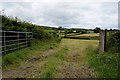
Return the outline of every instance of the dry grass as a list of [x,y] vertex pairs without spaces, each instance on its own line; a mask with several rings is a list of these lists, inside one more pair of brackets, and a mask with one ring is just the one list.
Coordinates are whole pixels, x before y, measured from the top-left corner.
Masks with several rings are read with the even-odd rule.
[[99,33],[87,33],[89,34],[84,34],[78,35],[74,35],[75,37],[84,36],[89,36],[94,37],[95,36],[99,36]]

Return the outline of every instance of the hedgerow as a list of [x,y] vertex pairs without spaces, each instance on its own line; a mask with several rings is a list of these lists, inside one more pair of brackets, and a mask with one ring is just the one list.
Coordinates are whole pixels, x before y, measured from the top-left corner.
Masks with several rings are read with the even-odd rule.
[[22,31],[29,32],[33,32],[33,37],[41,40],[52,40],[57,37],[53,37],[57,35],[58,34],[52,34],[51,32],[51,34],[48,32],[42,29],[43,26],[39,26],[34,24],[23,21],[22,21],[16,17],[11,17],[3,15],[1,16],[0,17],[2,17],[2,30],[9,31]]

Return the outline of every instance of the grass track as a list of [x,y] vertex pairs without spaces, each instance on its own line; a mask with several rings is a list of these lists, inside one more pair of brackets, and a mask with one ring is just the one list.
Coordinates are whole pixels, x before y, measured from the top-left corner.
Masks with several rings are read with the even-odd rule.
[[[89,47],[87,46],[92,46],[93,48],[97,48],[98,46],[98,40],[87,40],[69,39],[62,39],[62,40],[58,47],[56,48],[52,48],[51,50],[53,51],[47,51],[43,54],[37,54],[39,51],[36,52],[37,55],[37,56],[32,57],[30,61],[27,62],[26,66],[21,66],[20,68],[16,68],[12,70],[6,71],[4,71],[4,77],[19,77],[36,78],[68,78],[87,78],[96,77],[96,74],[95,74],[93,69],[88,65],[87,58],[85,52],[85,50]],[[9,76],[5,76],[9,74],[11,73],[11,75]],[[48,53],[50,54],[48,57]],[[43,57],[40,57],[41,56]],[[19,70],[20,69],[22,70]],[[17,75],[14,75],[15,74]]]
[[40,73],[42,74],[36,73],[36,77],[49,78],[79,78],[77,77],[83,78],[87,78],[96,77],[96,74],[95,74],[93,69],[89,66],[86,59],[87,59],[85,52],[86,48],[88,48],[88,46],[92,46],[94,48],[98,47],[98,40],[84,40],[68,39],[63,39],[59,47],[62,47],[62,49],[61,49],[55,53],[50,57],[48,58],[46,63],[40,67],[37,68],[38,72],[42,72]]

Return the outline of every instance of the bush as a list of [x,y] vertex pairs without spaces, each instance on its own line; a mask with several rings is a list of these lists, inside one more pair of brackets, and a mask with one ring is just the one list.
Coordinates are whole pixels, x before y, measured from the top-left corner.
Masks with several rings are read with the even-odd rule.
[[48,32],[42,29],[43,26],[34,25],[31,23],[25,22],[24,20],[24,22],[19,19],[16,17],[15,18],[6,16],[2,16],[2,30],[9,31],[19,31],[32,32],[33,33],[33,37],[39,39],[43,41],[46,40],[52,40],[59,37],[60,36],[56,36],[56,34],[51,34]]
[[119,32],[113,33],[108,39],[107,44],[108,48],[107,46],[108,50],[110,50],[116,52],[120,52],[120,31],[117,31]]

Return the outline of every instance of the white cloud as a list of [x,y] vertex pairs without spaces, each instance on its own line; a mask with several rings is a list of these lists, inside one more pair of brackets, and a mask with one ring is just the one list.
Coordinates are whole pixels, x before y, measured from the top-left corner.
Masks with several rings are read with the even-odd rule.
[[[35,0],[37,1],[29,0],[24,0],[24,3],[23,0],[19,2],[16,2],[16,0],[11,0],[14,2],[12,2],[9,0],[9,2],[7,1],[1,1],[0,9],[6,8],[5,13],[10,16],[17,16],[24,20],[31,22],[35,24],[49,26],[55,26],[72,27],[89,28],[93,28],[96,26],[100,26],[103,28],[117,28],[118,20],[118,0],[93,0],[91,3],[90,0],[83,0],[85,1],[77,0]],[[4,2],[6,3],[3,3]]]

